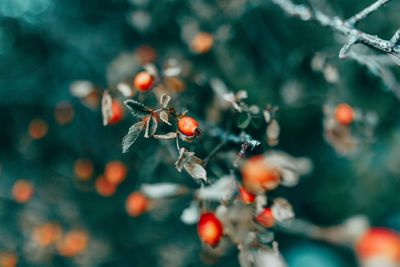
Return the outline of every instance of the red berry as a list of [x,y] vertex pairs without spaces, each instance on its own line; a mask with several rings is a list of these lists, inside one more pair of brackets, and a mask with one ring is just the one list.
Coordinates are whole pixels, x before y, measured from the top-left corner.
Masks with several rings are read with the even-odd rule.
[[348,104],[342,103],[337,106],[335,112],[335,117],[338,123],[342,125],[347,125],[351,124],[354,118],[354,113],[352,108]]
[[126,177],[127,173],[127,168],[125,164],[119,161],[110,161],[112,162],[108,162],[105,168],[104,176],[107,181],[112,184],[117,185],[121,183]]
[[265,208],[264,210],[257,215],[256,220],[258,223],[267,228],[268,228],[272,227],[275,223],[275,220],[273,216],[272,212],[270,208]]
[[123,108],[120,102],[116,100],[112,100],[112,104],[111,108],[112,114],[108,121],[108,124],[115,124],[121,121],[123,117],[123,112],[124,114]]
[[243,183],[244,188],[250,193],[256,194],[265,192],[267,190],[271,190],[275,188],[279,185],[280,181],[280,174],[278,170],[272,166],[268,164],[263,156],[255,156],[246,161],[241,170],[242,175]]
[[149,90],[153,87],[154,77],[147,72],[146,71],[142,71],[137,74],[134,79],[134,86],[137,90],[141,92],[145,92]]
[[179,119],[178,124],[178,128],[180,132],[186,136],[191,137],[196,135],[199,127],[199,125],[198,123],[194,118],[186,116]]
[[215,214],[211,212],[207,212],[202,214],[198,223],[197,229],[198,233],[198,234],[202,242],[211,246],[217,246],[223,234],[223,228],[222,224],[219,219],[215,216]]
[[142,214],[147,210],[149,205],[147,197],[145,196],[141,193],[137,192],[132,192],[128,197],[125,204],[128,215],[133,216],[131,217],[136,217]]
[[255,195],[246,191],[243,187],[240,187],[239,190],[239,197],[242,202],[247,205],[253,203],[255,199]]
[[365,260],[376,257],[381,257],[392,261],[396,263],[400,263],[400,234],[391,230],[384,228],[371,228],[356,242],[355,247],[356,252],[360,259]]

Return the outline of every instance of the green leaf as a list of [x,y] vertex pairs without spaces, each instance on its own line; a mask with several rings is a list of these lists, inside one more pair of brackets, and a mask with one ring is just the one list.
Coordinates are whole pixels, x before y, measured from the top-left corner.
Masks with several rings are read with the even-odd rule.
[[122,152],[124,153],[128,152],[129,149],[137,139],[139,135],[142,131],[145,125],[143,121],[141,121],[135,124],[130,127],[128,133],[123,137],[122,144]]

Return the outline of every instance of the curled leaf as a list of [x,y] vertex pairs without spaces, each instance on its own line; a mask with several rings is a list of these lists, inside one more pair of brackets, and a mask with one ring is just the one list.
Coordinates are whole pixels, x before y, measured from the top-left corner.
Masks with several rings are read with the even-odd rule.
[[141,119],[148,115],[153,111],[141,103],[135,100],[131,99],[129,100],[127,100],[124,102],[126,106],[130,109],[133,115],[134,116]]
[[271,209],[273,216],[277,221],[281,222],[294,218],[294,212],[292,207],[290,203],[285,199],[281,198],[276,198],[278,199],[275,199]]
[[180,217],[183,223],[187,224],[188,225],[192,225],[197,223],[199,219],[200,215],[200,211],[199,207],[198,202],[194,201],[192,201],[189,207],[183,210],[183,211]]
[[171,126],[171,123],[169,123],[169,119],[168,112],[163,110],[163,112],[162,110],[159,114],[161,120],[165,123]]
[[184,168],[194,179],[199,179],[205,181],[207,181],[207,173],[203,166],[201,165],[203,164],[202,160],[196,157],[193,152],[187,152],[185,148],[181,148],[179,152],[179,157],[175,164],[176,167],[179,172]]
[[112,116],[112,100],[111,96],[107,90],[103,92],[103,94],[101,106],[102,108],[103,124],[104,126],[108,125],[108,123],[110,119]]
[[166,108],[168,106],[169,102],[171,99],[171,97],[169,95],[165,94],[163,94],[160,98],[160,103],[163,108]]
[[155,184],[142,184],[140,191],[144,193],[147,196],[153,199],[163,198],[175,196],[181,193],[188,189],[183,186],[178,184],[168,183],[157,183]]
[[140,121],[130,127],[128,133],[123,137],[122,144],[122,152],[124,153],[128,152],[129,149],[133,144],[136,140],[143,129],[144,127],[144,122],[142,121]]
[[145,117],[144,122],[145,120],[145,132],[144,136],[145,138],[149,138],[153,136],[155,133],[157,129],[158,125],[157,119],[153,115],[149,115],[151,116]]

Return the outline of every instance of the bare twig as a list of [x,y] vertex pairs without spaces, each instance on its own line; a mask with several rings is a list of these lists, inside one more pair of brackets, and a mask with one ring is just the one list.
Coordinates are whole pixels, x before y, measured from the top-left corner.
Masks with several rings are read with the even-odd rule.
[[400,45],[398,44],[399,34],[395,34],[391,40],[385,40],[373,35],[361,31],[355,28],[353,24],[362,19],[391,0],[379,0],[356,15],[345,21],[337,17],[332,17],[315,8],[312,9],[304,5],[299,4],[295,4],[290,0],[272,0],[272,2],[281,7],[289,15],[298,17],[304,20],[313,20],[318,22],[322,25],[330,28],[337,32],[349,37],[350,41],[346,43],[342,49],[342,52],[346,52],[350,47],[352,45],[356,43],[360,43],[386,54],[394,54],[398,56],[400,55]]
[[354,25],[361,20],[365,19],[366,17],[387,3],[391,1],[392,0],[377,0],[376,2],[364,9],[347,20],[346,22],[352,25]]

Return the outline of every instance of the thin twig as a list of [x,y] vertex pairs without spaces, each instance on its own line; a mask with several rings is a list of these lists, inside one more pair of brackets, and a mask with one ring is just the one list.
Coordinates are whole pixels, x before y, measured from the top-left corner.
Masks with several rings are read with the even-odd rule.
[[379,0],[374,3],[361,11],[348,19],[346,22],[352,25],[354,25],[361,20],[365,19],[366,17],[372,13],[377,10],[384,5],[391,1],[392,0]]
[[203,161],[203,166],[205,167],[209,162],[212,157],[219,152],[220,148],[221,150],[222,148],[227,142],[224,140],[220,142],[209,154]]

